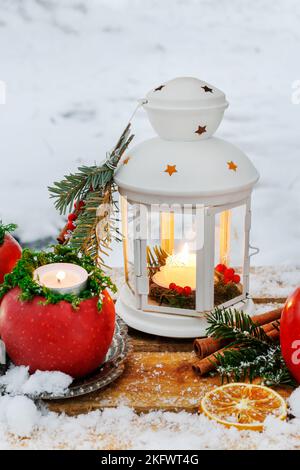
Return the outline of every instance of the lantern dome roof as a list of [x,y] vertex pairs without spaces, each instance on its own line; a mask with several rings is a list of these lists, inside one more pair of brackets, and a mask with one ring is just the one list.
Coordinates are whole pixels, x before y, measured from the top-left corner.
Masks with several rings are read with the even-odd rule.
[[197,78],[189,77],[178,77],[167,82],[149,91],[146,96],[147,103],[146,107],[153,107],[163,109],[179,109],[204,108],[228,105],[225,95],[222,91],[210,84]]
[[180,77],[169,81],[151,90],[143,101],[143,104],[151,124],[158,135],[163,139],[172,140],[196,141],[203,140],[213,135],[221,123],[225,110],[228,106],[224,93],[220,90],[204,81],[190,77]]
[[259,178],[259,174],[250,160],[243,152],[233,145],[221,139],[214,137],[197,142],[193,141],[169,141],[159,138],[155,138],[142,142],[127,152],[120,163],[115,175],[115,181],[119,188],[120,193],[127,196],[130,200],[147,204],[162,203],[174,204],[172,203],[209,204],[216,205],[236,202],[248,196]]

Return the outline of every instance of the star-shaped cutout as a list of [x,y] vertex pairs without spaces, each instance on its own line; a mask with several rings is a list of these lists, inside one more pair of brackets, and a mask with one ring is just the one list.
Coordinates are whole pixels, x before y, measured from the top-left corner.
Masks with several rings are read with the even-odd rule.
[[127,165],[131,157],[129,156],[127,157],[123,160],[123,165]]
[[153,90],[156,92],[157,91],[161,91],[163,87],[164,89],[165,85],[161,85]]
[[238,166],[232,161],[228,161],[227,163],[228,167],[228,169],[236,172]]
[[197,133],[199,135],[200,135],[206,132],[206,127],[208,126],[201,126],[199,125],[197,130],[194,132]]
[[163,171],[169,174],[170,176],[174,175],[172,174],[177,172],[176,165],[167,165],[167,168]]
[[203,90],[207,93],[208,92],[213,93],[213,89],[209,87],[206,85],[201,87],[203,88],[201,89],[205,89]]

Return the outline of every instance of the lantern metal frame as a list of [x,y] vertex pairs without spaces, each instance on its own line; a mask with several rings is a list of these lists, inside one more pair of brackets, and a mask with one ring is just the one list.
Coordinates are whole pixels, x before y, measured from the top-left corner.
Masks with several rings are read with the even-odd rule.
[[[128,152],[123,161],[119,165],[114,178],[121,197],[122,219],[122,230],[124,238],[124,257],[125,277],[128,281],[128,261],[126,199],[134,208],[133,258],[134,286],[125,283],[121,290],[116,305],[117,312],[129,326],[147,333],[163,336],[189,338],[205,335],[207,325],[205,314],[214,309],[214,274],[216,223],[216,216],[220,213],[225,213],[241,206],[245,207],[243,224],[244,248],[242,266],[242,293],[217,307],[233,307],[251,314],[254,310],[252,301],[248,294],[249,290],[250,250],[249,236],[251,224],[251,192],[260,175],[243,151],[228,142],[212,136],[222,120],[224,112],[228,105],[224,93],[203,81],[188,77],[182,77],[170,81],[163,85],[150,91],[143,102],[143,106],[147,113],[152,126],[159,136],[140,143]],[[194,310],[183,308],[149,304],[149,279],[147,261],[147,235],[149,207],[154,204],[160,206],[184,205],[189,204],[195,209],[197,230],[196,259],[196,293]],[[170,164],[175,170],[174,174],[165,173]],[[197,210],[198,205],[202,208],[201,222]]]
[[[205,334],[206,323],[205,314],[214,309],[214,270],[215,248],[215,219],[217,214],[239,207],[245,206],[244,229],[244,256],[242,268],[242,294],[218,306],[222,308],[233,307],[251,314],[254,310],[252,301],[248,294],[249,288],[250,252],[249,237],[251,225],[251,199],[250,195],[233,203],[216,206],[204,206],[204,217],[203,222],[204,236],[202,249],[196,251],[196,310],[149,304],[149,279],[146,252],[147,248],[147,237],[141,237],[138,227],[142,226],[145,230],[148,225],[149,205],[143,204],[128,200],[123,195],[121,204],[122,216],[124,259],[124,266],[126,285],[122,287],[117,303],[117,311],[129,325],[147,333],[172,337],[192,337]],[[128,283],[127,232],[125,228],[127,218],[126,207],[127,203],[132,204],[135,212],[134,219],[134,288]],[[143,211],[139,210],[142,205]]]

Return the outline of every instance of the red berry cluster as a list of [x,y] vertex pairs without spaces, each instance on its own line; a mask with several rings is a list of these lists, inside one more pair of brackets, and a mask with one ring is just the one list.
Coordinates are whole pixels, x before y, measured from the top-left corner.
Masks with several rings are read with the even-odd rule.
[[170,283],[169,285],[169,289],[173,291],[177,292],[177,294],[186,296],[187,297],[192,294],[192,290],[190,286],[186,286],[184,287],[178,286],[174,283]]
[[80,200],[81,201],[76,201],[74,205],[74,212],[70,213],[68,216],[68,221],[66,227],[67,230],[72,231],[76,228],[76,224],[74,223],[78,217],[78,214],[85,204],[84,201]]
[[232,268],[228,268],[226,265],[222,264],[218,264],[215,268],[215,270],[223,275],[224,284],[228,284],[228,283],[232,282],[236,284],[239,284],[241,279],[239,275],[234,272],[236,271]]

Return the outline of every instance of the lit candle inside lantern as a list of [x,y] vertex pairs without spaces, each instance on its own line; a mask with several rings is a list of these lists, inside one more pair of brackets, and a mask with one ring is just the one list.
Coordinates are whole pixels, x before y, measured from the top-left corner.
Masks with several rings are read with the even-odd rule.
[[182,287],[186,286],[190,286],[192,290],[196,290],[196,254],[190,254],[189,251],[188,245],[186,242],[183,249],[179,254],[175,254],[168,257],[165,265],[161,267],[159,271],[153,276],[153,282],[162,287],[169,288],[170,283],[174,283],[177,285]]
[[52,263],[40,267],[35,270],[33,276],[35,281],[41,285],[61,294],[79,294],[86,287],[88,276],[88,274],[86,270],[80,266],[69,263]]

